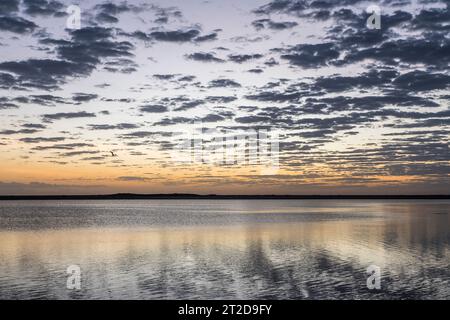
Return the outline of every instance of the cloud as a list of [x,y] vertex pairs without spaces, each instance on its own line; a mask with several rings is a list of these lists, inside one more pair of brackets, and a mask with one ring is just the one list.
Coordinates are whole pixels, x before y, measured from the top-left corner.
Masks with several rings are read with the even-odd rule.
[[196,76],[192,76],[190,75],[188,76],[182,76],[182,77],[178,79],[178,81],[183,82],[191,82],[195,80],[196,78]]
[[64,8],[64,4],[58,1],[52,0],[23,0],[23,4],[25,8],[25,13],[32,16],[51,16],[60,17],[66,15]]
[[298,102],[301,97],[305,96],[305,94],[300,92],[287,92],[267,91],[262,91],[260,92],[255,94],[247,95],[246,98],[250,100],[262,101],[271,102]]
[[168,111],[168,110],[167,106],[161,105],[145,105],[143,106],[142,106],[138,109],[142,112],[149,113],[164,113]]
[[238,98],[234,96],[207,96],[205,99],[205,101],[212,103],[229,103],[237,100]]
[[5,89],[9,89],[16,85],[16,79],[12,75],[5,73],[0,73],[0,88]]
[[450,85],[450,76],[445,74],[430,73],[423,71],[416,71],[418,70],[406,73],[396,78],[393,82],[394,85],[400,88],[409,90],[414,92],[417,91],[427,91],[441,89],[447,89]]
[[252,25],[258,30],[264,29],[279,30],[283,30],[292,28],[298,26],[298,22],[276,22],[270,19],[260,19],[252,22]]
[[389,84],[398,74],[397,70],[392,69],[380,70],[374,69],[357,76],[352,77],[350,76],[342,76],[318,77],[312,86],[312,90],[324,90],[327,92],[336,92],[349,90],[353,90],[356,88],[372,88],[376,86],[381,86]]
[[7,31],[15,33],[22,34],[33,32],[38,26],[33,22],[20,17],[4,16],[0,16],[0,30]]
[[120,21],[116,16],[122,13],[131,11],[137,8],[124,2],[120,3],[121,4],[116,4],[112,2],[105,2],[95,6],[94,9],[99,11],[96,16],[96,20],[101,23],[116,23]]
[[62,97],[49,94],[41,94],[37,95],[21,96],[14,98],[16,102],[29,104],[33,104],[43,106],[54,106],[62,104],[66,104],[69,102],[64,98]]
[[201,118],[201,121],[205,123],[210,123],[219,122],[225,120],[225,118],[223,116],[215,114],[209,114]]
[[63,137],[35,137],[31,138],[21,138],[20,141],[26,143],[33,144],[45,142],[60,142],[65,140],[67,138]]
[[153,180],[151,179],[146,177],[134,176],[121,176],[116,178],[117,181],[132,182],[138,181],[139,182],[143,182]]
[[270,120],[270,118],[261,116],[246,116],[242,117],[239,117],[234,120],[238,123],[243,123],[247,124],[250,123],[269,122]]
[[15,86],[26,88],[34,88],[48,90],[57,89],[59,85],[65,82],[67,76],[85,76],[89,74],[92,69],[84,65],[60,60],[42,59],[28,59],[30,60],[16,61],[12,61],[0,63],[0,70],[11,72],[15,75]]
[[218,33],[212,33],[207,35],[197,37],[193,40],[196,42],[201,42],[212,41],[217,40]]
[[8,135],[25,134],[31,134],[39,132],[39,130],[35,129],[21,129],[17,130],[4,130],[0,131],[0,135]]
[[233,54],[228,56],[228,59],[233,62],[238,63],[243,63],[251,60],[258,59],[262,58],[264,56],[260,54]]
[[14,109],[19,107],[14,103],[11,102],[10,99],[9,99],[5,97],[0,97],[0,110],[9,109]]
[[137,138],[137,139],[142,138],[146,138],[158,136],[172,136],[172,133],[168,132],[156,131],[135,131],[137,132],[133,132],[119,135],[120,138],[128,139],[132,139]]
[[237,88],[242,86],[234,80],[226,79],[217,79],[209,82],[208,87],[211,88]]
[[42,116],[44,121],[49,122],[53,121],[54,120],[68,119],[79,118],[89,118],[96,117],[95,113],[90,113],[83,111],[79,112],[73,112],[63,113],[45,114]]
[[46,129],[46,126],[42,124],[30,123],[26,123],[21,126],[25,128],[38,129]]
[[72,157],[81,155],[85,155],[96,154],[101,153],[98,151],[94,151],[88,150],[86,151],[76,151],[68,152],[60,154],[60,156],[65,157]]
[[154,123],[154,126],[169,126],[179,124],[183,124],[192,123],[193,121],[193,119],[184,117],[179,117],[167,118],[167,117],[159,121]]
[[156,31],[152,32],[149,34],[151,38],[158,41],[169,42],[189,42],[195,39],[200,33],[201,32],[195,29],[189,29],[187,30],[165,31]]
[[44,59],[40,60],[36,59],[32,59],[18,62],[8,62],[0,64],[0,70],[4,70],[16,73],[19,77],[19,85],[25,87],[32,87],[50,90],[55,89],[66,82],[68,78],[79,77],[86,77],[101,64],[105,64],[105,70],[112,72],[118,72],[129,73],[134,71],[136,66],[133,61],[128,58],[134,57],[132,51],[134,47],[129,41],[115,41],[113,38],[113,29],[109,28],[95,27],[87,27],[77,30],[70,30],[69,33],[71,37],[70,41],[45,38],[40,39],[41,45],[54,46],[58,56],[59,60]]
[[447,2],[447,8],[422,9],[418,15],[416,15],[413,21],[413,25],[415,29],[421,29],[437,31],[446,31],[450,30],[450,27],[447,22],[450,20],[450,13],[449,8]]
[[19,0],[2,0],[0,3],[0,14],[3,15],[9,14],[15,12],[17,12],[19,9]]
[[255,69],[249,69],[248,72],[252,73],[259,74],[264,72],[264,70],[257,68],[253,68]]
[[[254,10],[254,13],[259,14],[283,13],[291,13],[291,14],[295,13],[297,14],[304,10],[308,8],[307,2],[300,0],[291,1],[287,0],[275,0]],[[328,2],[322,2],[325,4]]]
[[193,101],[189,101],[185,102],[180,106],[174,109],[174,111],[185,111],[191,109],[192,109],[205,103],[204,102],[203,100],[191,100]]
[[202,62],[223,62],[225,61],[221,59],[216,57],[215,55],[211,53],[206,53],[198,52],[196,53],[190,54],[186,56],[186,58],[192,60]]
[[281,58],[289,61],[292,65],[299,66],[305,68],[315,68],[328,65],[335,61],[339,56],[339,49],[335,47],[334,43],[322,43],[320,44],[302,44],[292,47],[287,50],[285,50],[285,54],[281,55]]
[[38,146],[31,148],[34,150],[40,151],[47,150],[72,150],[85,147],[94,147],[94,145],[93,144],[83,143],[71,143],[67,144],[58,144],[47,146]]
[[362,49],[361,50],[355,49],[349,52],[345,57],[343,62],[348,64],[370,59],[382,62],[387,65],[397,66],[399,60],[404,63],[423,64],[431,66],[447,68],[450,61],[450,40],[440,35],[431,35],[425,39],[410,38],[406,39],[390,40],[383,43],[379,46]]
[[92,124],[88,125],[88,128],[91,130],[118,130],[135,129],[140,127],[139,125],[131,123],[120,123],[115,125],[103,124]]
[[72,98],[72,100],[78,103],[84,102],[88,102],[97,98],[98,98],[98,95],[96,94],[77,93],[76,93],[75,93]]

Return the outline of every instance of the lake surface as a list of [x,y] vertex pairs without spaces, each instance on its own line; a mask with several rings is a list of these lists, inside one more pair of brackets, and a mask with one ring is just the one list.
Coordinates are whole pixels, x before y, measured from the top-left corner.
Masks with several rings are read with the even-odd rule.
[[[0,299],[450,299],[450,201],[444,200],[224,200],[145,200],[113,201],[0,201]],[[67,288],[67,268],[73,265],[79,266],[81,273],[81,290]],[[368,289],[367,284],[367,267],[377,265],[381,273],[380,289]]]

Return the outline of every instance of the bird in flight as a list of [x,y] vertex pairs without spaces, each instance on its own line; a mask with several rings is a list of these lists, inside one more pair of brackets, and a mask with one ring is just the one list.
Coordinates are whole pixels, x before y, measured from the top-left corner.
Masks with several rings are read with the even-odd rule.
[[117,157],[117,153],[116,155],[113,151],[110,151],[112,157]]

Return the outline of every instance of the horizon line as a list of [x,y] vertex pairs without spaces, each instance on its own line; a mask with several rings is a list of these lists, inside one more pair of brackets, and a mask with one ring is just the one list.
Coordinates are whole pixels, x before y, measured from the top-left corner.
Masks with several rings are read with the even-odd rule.
[[450,199],[450,194],[400,194],[396,195],[372,194],[360,194],[350,195],[338,194],[334,195],[328,194],[291,195],[283,194],[257,194],[237,195],[215,194],[202,194],[180,193],[147,194],[133,193],[115,193],[113,194],[95,194],[89,195],[85,194],[71,195],[0,195],[0,200],[116,200],[124,200],[167,199],[213,199],[234,200],[244,199],[271,200],[284,199],[288,200],[317,199],[409,199],[413,200],[434,199]]

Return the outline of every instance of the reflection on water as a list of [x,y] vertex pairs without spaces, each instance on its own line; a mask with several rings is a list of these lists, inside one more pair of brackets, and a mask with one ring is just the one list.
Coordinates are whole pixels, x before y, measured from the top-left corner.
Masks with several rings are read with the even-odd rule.
[[[123,299],[221,299],[378,299],[382,298],[403,299],[450,299],[450,201],[255,201],[169,201],[156,201],[0,202],[0,298],[7,299]],[[381,290],[373,291],[366,288],[367,266],[377,264],[382,272]],[[82,272],[82,285],[79,291],[68,290],[66,268],[71,265],[80,265]]]

